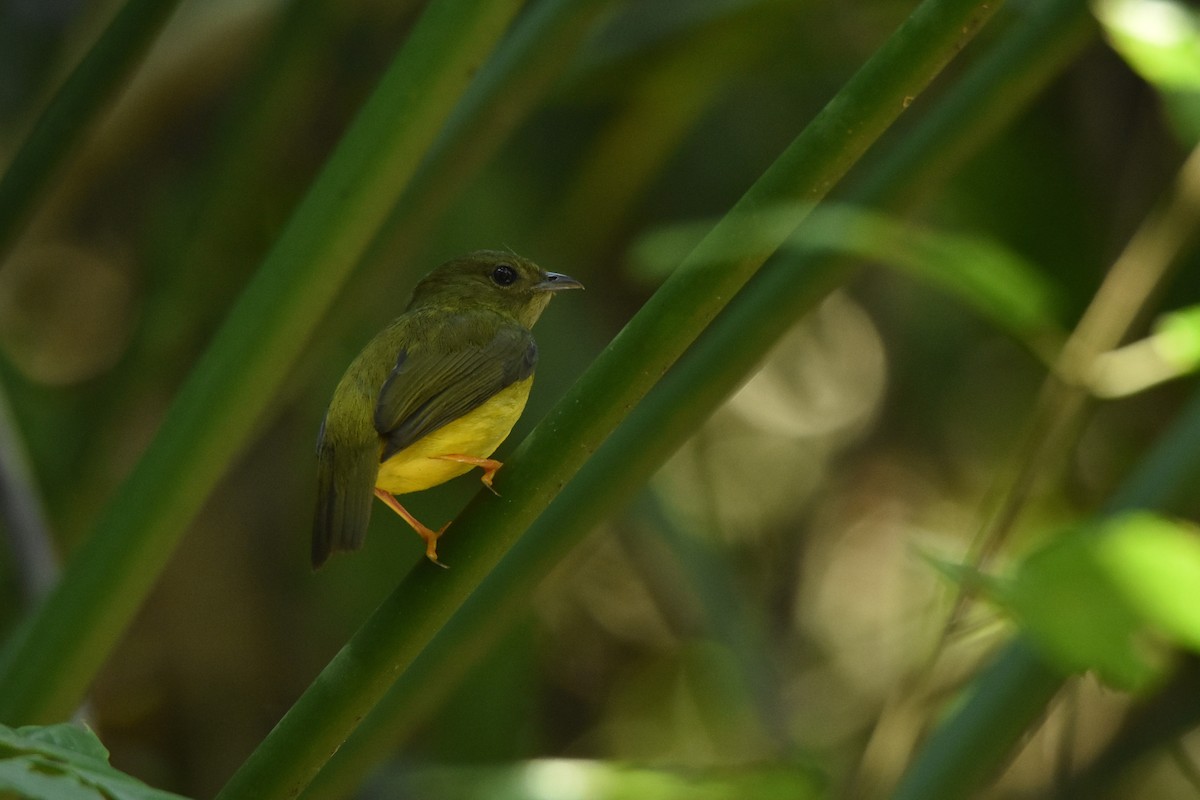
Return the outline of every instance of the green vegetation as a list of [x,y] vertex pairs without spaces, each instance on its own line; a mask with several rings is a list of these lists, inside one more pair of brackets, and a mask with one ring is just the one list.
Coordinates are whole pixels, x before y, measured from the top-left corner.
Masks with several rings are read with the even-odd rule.
[[[1001,797],[1022,789],[1082,797],[1189,798],[1194,774],[1184,735],[1200,722],[1197,659],[1200,625],[1191,597],[1200,565],[1195,496],[1200,404],[1187,393],[1200,359],[1194,220],[1200,215],[1199,16],[1176,0],[871,3],[444,0],[171,5],[128,0],[109,24],[91,11],[54,19],[0,8],[0,161],[0,525],[11,544],[0,558],[0,588],[9,595],[0,664],[0,795],[146,797],[284,798],[350,797],[358,791],[427,798]],[[407,526],[376,512],[365,552],[307,570],[316,430],[335,381],[361,344],[403,306],[411,283],[446,256],[505,246],[582,280],[588,292],[548,311],[537,332],[542,355],[530,408],[503,451],[497,498],[466,479],[404,500],[434,527],[453,517],[434,568]],[[80,708],[96,736],[65,722]]]

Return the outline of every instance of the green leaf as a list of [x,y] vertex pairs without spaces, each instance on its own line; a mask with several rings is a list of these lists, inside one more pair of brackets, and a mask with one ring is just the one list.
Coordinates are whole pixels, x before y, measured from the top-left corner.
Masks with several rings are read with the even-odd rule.
[[1037,644],[1053,661],[1066,671],[1094,670],[1104,681],[1124,689],[1143,689],[1161,674],[1170,644],[1200,650],[1200,609],[1195,602],[1195,590],[1200,584],[1200,540],[1194,531],[1178,523],[1146,513],[1132,513],[1069,533],[1030,557],[1019,568],[1013,580],[998,590],[997,596]]
[[1181,137],[1193,143],[1200,137],[1200,13],[1185,3],[1174,0],[1102,0],[1095,4],[1095,12],[1105,31],[1111,45],[1133,69],[1162,94],[1167,109]]
[[1167,637],[1175,644],[1200,652],[1200,604],[1195,593],[1200,585],[1200,536],[1194,528],[1154,515],[1144,513],[1120,517],[1111,522],[1096,544],[1096,560],[1130,606],[1146,624]]
[[1156,324],[1153,340],[1155,349],[1162,359],[1184,371],[1191,371],[1200,366],[1200,306],[1194,306],[1164,315]]
[[90,729],[72,724],[58,724],[47,726],[26,726],[16,730],[0,724],[0,791],[11,792],[27,800],[182,800],[181,796],[152,788],[108,764],[108,751]]
[[1085,533],[1075,533],[1056,541],[1024,562],[1000,599],[1042,651],[1066,673],[1093,670],[1106,683],[1126,689],[1133,689],[1149,685],[1162,665],[1153,660],[1145,643],[1138,640],[1142,625],[1136,613],[1118,593],[1097,562],[1094,541]]
[[[1011,335],[1030,344],[1047,333],[1058,331],[1057,317],[1058,299],[1054,285],[1033,265],[999,243],[990,239],[924,228],[886,214],[855,206],[827,204],[810,212],[806,222],[784,247],[794,253],[829,253],[853,256],[897,270],[949,293]],[[711,225],[705,222],[663,227],[648,234],[636,243],[631,256],[636,274],[660,277],[698,242]],[[802,216],[796,208],[778,208],[763,215],[777,214],[782,218]],[[745,253],[720,253],[721,258],[738,258]],[[752,241],[739,242],[749,251],[758,244]]]
[[915,551],[916,555],[924,561],[944,578],[968,591],[986,596],[993,597],[1003,593],[1004,582],[970,564],[943,557],[923,548],[918,547]]
[[924,228],[888,215],[848,206],[832,206],[814,217],[815,225],[792,243],[804,248],[844,253],[871,260],[900,271],[949,293],[1015,337],[1023,339],[1057,329],[1056,314],[1058,303],[1054,286],[1039,269],[996,241],[986,238]]
[[17,758],[0,760],[0,792],[10,792],[26,800],[105,800],[104,796],[96,789],[83,785],[69,776],[57,773],[41,771],[41,767],[30,759]]
[[1095,4],[1095,12],[1115,50],[1146,80],[1160,89],[1200,91],[1200,13],[1183,3],[1172,0],[1103,0]]
[[[90,729],[72,724],[59,724],[46,726],[28,726],[17,729],[13,734],[31,747],[40,744],[45,746],[37,751],[46,755],[59,756],[64,751],[97,759],[102,762],[108,762],[109,752]],[[11,738],[2,734],[9,729],[2,729],[0,733],[0,741],[8,742]]]

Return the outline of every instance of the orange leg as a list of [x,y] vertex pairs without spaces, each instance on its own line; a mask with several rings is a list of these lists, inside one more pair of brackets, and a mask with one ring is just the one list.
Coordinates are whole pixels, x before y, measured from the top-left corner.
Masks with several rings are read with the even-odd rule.
[[460,454],[446,454],[435,457],[439,459],[469,464],[483,468],[484,472],[481,478],[482,483],[494,494],[499,495],[492,485],[495,473],[503,466],[502,462],[492,459]]
[[422,524],[403,507],[393,495],[377,487],[374,492],[377,497],[406,521],[426,543],[426,555],[428,559],[439,566],[446,568],[444,564],[437,559],[436,544],[438,539],[448,527],[449,522],[436,532]]

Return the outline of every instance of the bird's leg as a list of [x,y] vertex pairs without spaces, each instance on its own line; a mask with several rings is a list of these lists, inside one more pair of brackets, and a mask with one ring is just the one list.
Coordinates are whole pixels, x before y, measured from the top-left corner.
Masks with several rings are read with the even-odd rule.
[[392,494],[376,487],[374,494],[390,508],[403,518],[426,543],[426,557],[435,564],[446,569],[446,565],[438,560],[436,550],[436,542],[449,526],[449,522],[436,532],[422,524],[409,512],[404,508]]
[[502,462],[488,458],[483,458],[461,454],[444,454],[435,458],[473,465],[483,468],[484,472],[481,478],[482,483],[495,495],[500,495],[492,486],[495,473],[503,466]]

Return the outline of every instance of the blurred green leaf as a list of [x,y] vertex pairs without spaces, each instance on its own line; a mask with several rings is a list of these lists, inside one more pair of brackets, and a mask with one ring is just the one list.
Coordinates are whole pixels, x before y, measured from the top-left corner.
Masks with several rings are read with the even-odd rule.
[[565,759],[542,759],[494,768],[445,767],[394,771],[377,784],[381,796],[409,796],[437,800],[470,800],[476,798],[491,800],[672,800],[738,800],[749,797],[759,800],[806,800],[825,797],[824,779],[808,766],[786,765],[710,770],[676,770],[650,769],[622,763]]
[[12,792],[27,800],[178,800],[181,796],[152,788],[112,767],[108,762],[108,752],[93,732],[86,728],[72,724],[59,724],[47,726],[30,726],[14,729],[0,724],[0,792]]
[[1049,658],[1067,673],[1092,669],[1107,683],[1126,689],[1134,689],[1149,684],[1163,665],[1151,662],[1145,643],[1139,644],[1138,639],[1143,630],[1142,621],[1126,600],[1120,596],[1098,562],[1095,544],[1087,533],[1078,533],[1063,538],[1037,553],[1022,564],[1014,581],[1002,590],[1001,601]]
[[990,596],[999,594],[1002,590],[1002,581],[994,576],[968,563],[947,558],[922,548],[916,548],[916,555],[924,561],[945,579],[971,592]]
[[1103,26],[1110,43],[1132,68],[1163,95],[1168,110],[1180,134],[1186,141],[1195,142],[1200,136],[1200,13],[1188,4],[1174,0],[1100,0],[1094,4],[1095,14]]
[[1155,349],[1163,359],[1183,371],[1191,371],[1200,366],[1200,306],[1194,306],[1169,313],[1160,318],[1155,326],[1155,333],[1153,338]]
[[[991,239],[924,228],[887,214],[847,205],[826,205],[813,209],[804,226],[788,241],[786,248],[794,252],[843,254],[879,263],[946,291],[1016,338],[1033,345],[1047,333],[1058,332],[1057,313],[1059,302],[1055,286],[1033,265],[1008,248]],[[704,222],[663,227],[641,238],[632,251],[633,269],[641,276],[660,276],[697,242],[710,225]],[[780,216],[796,216],[795,209],[779,209]]]
[[1055,288],[1040,270],[1000,243],[986,238],[923,228],[887,215],[846,206],[827,208],[815,218],[816,226],[792,241],[806,249],[841,252],[878,262],[938,287],[956,297],[1004,330],[1021,339],[1057,329]]
[[1095,4],[1096,16],[1103,26],[1111,44],[1133,69],[1149,82],[1161,89],[1200,90],[1200,12],[1184,3],[1173,0],[1101,0]]
[[1104,681],[1124,689],[1143,689],[1159,675],[1165,664],[1166,644],[1172,643],[1200,651],[1200,607],[1195,602],[1195,588],[1200,585],[1200,539],[1191,528],[1149,513],[1132,513],[1081,529],[1059,539],[1030,557],[1020,566],[1013,580],[1000,587],[998,598],[1053,661],[1069,672],[1093,669]]
[[1091,369],[1090,388],[1094,395],[1104,398],[1114,398],[1132,395],[1164,382],[1176,379],[1200,369],[1200,305],[1165,314],[1156,321],[1152,335],[1097,356]]
[[1119,517],[1106,525],[1096,543],[1096,561],[1115,584],[1120,594],[1145,623],[1168,636],[1173,643],[1200,652],[1200,605],[1196,601],[1196,591],[1200,584],[1200,533],[1193,527],[1158,516],[1143,513]]

